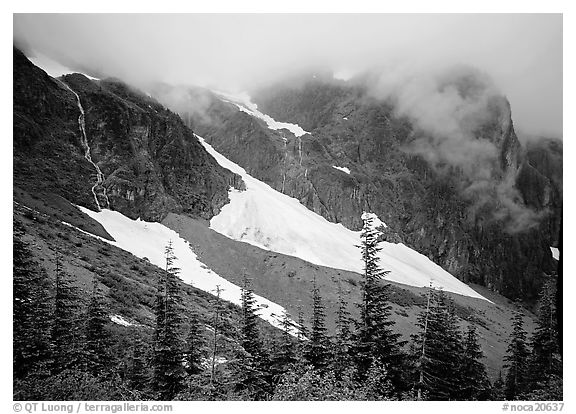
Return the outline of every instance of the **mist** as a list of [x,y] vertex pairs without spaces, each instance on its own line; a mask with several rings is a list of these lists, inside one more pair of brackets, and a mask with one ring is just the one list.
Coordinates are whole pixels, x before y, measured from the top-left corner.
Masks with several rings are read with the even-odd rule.
[[99,77],[113,76],[137,85],[155,82],[198,85],[232,91],[248,90],[262,86],[307,69],[320,68],[352,74],[375,68],[386,68],[393,72],[409,67],[411,72],[425,74],[440,66],[467,65],[478,69],[490,78],[494,88],[502,92],[510,100],[515,129],[528,135],[562,136],[562,16],[558,14],[535,15],[515,14],[420,15],[416,14],[177,14],[147,15],[97,14],[15,14],[14,19],[14,43],[28,54],[43,54],[71,68]]

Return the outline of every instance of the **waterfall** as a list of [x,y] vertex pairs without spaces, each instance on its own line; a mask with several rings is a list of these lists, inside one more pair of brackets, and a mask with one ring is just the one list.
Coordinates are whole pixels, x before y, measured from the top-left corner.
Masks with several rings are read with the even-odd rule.
[[57,79],[65,88],[75,95],[80,114],[78,120],[79,127],[81,134],[81,141],[85,150],[84,157],[95,169],[97,182],[93,185],[91,189],[98,211],[102,210],[96,191],[98,188],[102,188],[102,194],[108,209],[110,205],[106,190],[106,189],[103,185],[104,179],[104,175],[97,164],[92,161],[91,154],[91,150],[87,138],[85,126],[85,113],[81,103],[79,95],[67,85],[64,81]]

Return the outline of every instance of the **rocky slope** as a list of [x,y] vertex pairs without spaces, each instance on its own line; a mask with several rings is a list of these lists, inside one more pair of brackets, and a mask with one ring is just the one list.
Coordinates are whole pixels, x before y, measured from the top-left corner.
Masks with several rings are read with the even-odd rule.
[[[445,158],[435,159],[429,156],[428,146],[437,151],[443,144],[407,116],[398,113],[393,101],[374,98],[365,82],[346,83],[319,76],[286,85],[278,85],[256,93],[254,99],[260,110],[279,121],[296,123],[310,133],[297,138],[287,130],[273,131],[260,121],[213,92],[195,89],[180,94],[177,101],[165,86],[152,92],[182,116],[191,126],[220,152],[275,189],[298,199],[310,209],[330,220],[356,230],[360,227],[360,215],[363,210],[374,211],[390,228],[389,240],[403,242],[423,253],[461,279],[481,284],[510,297],[533,301],[544,273],[554,271],[556,264],[551,258],[549,246],[558,245],[562,184],[546,170],[552,168],[558,178],[556,162],[562,153],[545,151],[526,150],[517,139],[511,119],[511,110],[505,98],[496,94],[487,96],[482,102],[482,115],[468,128],[470,151],[488,149],[485,157],[472,159],[471,163],[457,163]],[[445,81],[470,101],[484,95],[484,84],[472,76]],[[349,168],[348,174],[334,166]]]
[[[18,50],[14,48],[14,185],[32,193],[42,191],[61,195],[72,202],[96,209],[90,188],[96,183],[96,171],[84,155],[86,150],[79,127],[80,112],[75,95],[65,85],[77,93],[85,114],[85,129],[92,160],[98,165],[104,175],[102,186],[106,189],[110,207],[133,218],[140,217],[150,220],[160,220],[169,212],[177,212],[207,219],[218,213],[219,209],[228,202],[228,190],[229,186],[242,187],[241,179],[218,165],[204,149],[178,116],[144,94],[117,80],[112,79],[93,81],[79,74],[67,75],[60,80],[52,78],[35,66]],[[100,190],[98,196],[101,203],[106,203]]]

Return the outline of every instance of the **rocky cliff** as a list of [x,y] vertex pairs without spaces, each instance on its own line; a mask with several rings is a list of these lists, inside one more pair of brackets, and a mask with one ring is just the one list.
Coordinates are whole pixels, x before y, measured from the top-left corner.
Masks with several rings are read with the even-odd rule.
[[[319,77],[295,84],[279,85],[257,92],[253,98],[262,111],[279,121],[296,123],[310,133],[297,138],[287,130],[273,131],[260,121],[209,91],[189,90],[188,107],[183,96],[176,110],[219,151],[274,188],[298,199],[309,208],[328,219],[356,230],[360,228],[360,215],[363,210],[375,211],[389,227],[388,238],[392,241],[402,241],[423,253],[461,279],[482,284],[509,297],[533,301],[544,273],[556,269],[548,247],[557,243],[562,188],[543,171],[561,155],[561,150],[552,161],[540,154],[541,163],[534,162],[534,151],[527,151],[517,139],[511,119],[511,109],[506,99],[499,95],[489,95],[482,103],[482,113],[468,129],[470,150],[487,148],[485,156],[473,158],[471,162],[453,162],[439,151],[443,142],[432,136],[408,116],[398,113],[395,102],[373,96],[365,83],[345,83]],[[472,101],[484,85],[473,78],[462,81],[454,87]],[[156,91],[168,106],[172,103],[168,93]],[[333,167],[347,167],[351,174]]]
[[67,75],[57,81],[35,66],[19,51],[14,48],[14,185],[31,192],[43,191],[58,194],[77,204],[97,208],[91,190],[96,182],[96,169],[85,157],[86,148],[79,125],[80,109],[73,91],[77,93],[85,114],[85,132],[92,160],[100,169],[104,177],[103,186],[109,201],[102,200],[102,191],[97,196],[104,205],[133,218],[140,217],[147,220],[161,220],[170,211],[208,219],[219,212],[220,208],[228,202],[228,190],[231,185],[241,189],[243,184],[240,177],[220,167],[204,149],[191,131],[178,116],[148,96],[115,79],[93,81],[80,74]]

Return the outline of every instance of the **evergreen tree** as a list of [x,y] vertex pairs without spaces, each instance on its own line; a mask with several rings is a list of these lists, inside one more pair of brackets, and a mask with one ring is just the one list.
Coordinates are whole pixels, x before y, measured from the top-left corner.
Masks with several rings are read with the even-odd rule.
[[148,348],[144,342],[140,337],[137,337],[132,345],[130,361],[128,366],[127,379],[130,388],[140,391],[144,391],[149,383],[150,380],[147,367],[148,366],[146,357]]
[[178,276],[180,269],[174,266],[176,260],[171,241],[165,249],[166,265],[166,270],[161,276],[155,303],[156,325],[154,335],[154,350],[153,365],[154,369],[152,383],[153,388],[163,400],[170,400],[183,389],[185,374],[183,365],[182,344],[180,333],[182,323],[181,310],[181,299]]
[[555,283],[551,278],[543,284],[539,297],[537,309],[538,320],[536,329],[531,339],[531,350],[528,377],[530,383],[527,388],[532,392],[532,396],[538,396],[538,399],[554,400],[561,399],[562,393],[562,364],[560,352],[557,340],[557,334],[556,301],[555,297],[556,293],[556,288]]
[[192,313],[189,319],[188,335],[186,339],[186,344],[184,354],[184,359],[186,363],[186,370],[188,375],[196,375],[202,372],[201,362],[204,355],[204,351],[205,341],[202,333],[202,329],[197,313]]
[[287,311],[285,309],[282,316],[281,325],[282,331],[279,340],[276,341],[275,347],[275,352],[271,353],[273,355],[271,359],[271,365],[272,381],[274,385],[280,378],[283,375],[297,363],[297,356],[295,346],[295,341],[292,336],[293,324]]
[[352,362],[352,359],[349,354],[352,343],[351,340],[351,331],[350,327],[351,319],[348,309],[348,304],[345,300],[340,283],[338,285],[338,308],[336,318],[336,333],[333,348],[333,358],[331,367],[337,376],[349,369]]
[[386,368],[380,363],[378,359],[374,359],[363,384],[363,399],[372,401],[383,400],[391,400],[393,395],[395,394],[395,390],[389,378]]
[[523,326],[523,318],[521,312],[516,312],[513,318],[513,330],[504,361],[507,363],[503,366],[508,368],[505,380],[505,399],[511,400],[523,393],[527,387],[528,363],[529,352],[526,343],[526,332]]
[[417,354],[413,356],[417,362],[417,372],[416,387],[431,400],[452,400],[459,399],[458,391],[461,386],[461,356],[463,352],[462,338],[458,326],[454,310],[443,291],[437,291],[430,289],[429,294],[429,306],[427,310],[419,315],[417,325],[420,329],[418,333],[412,336],[413,344],[413,349]]
[[557,324],[555,304],[555,288],[553,280],[548,280],[544,284],[540,293],[538,304],[537,317],[538,315],[537,326],[531,341],[532,349],[530,361],[530,380],[535,384],[544,380],[551,375],[562,376],[562,368],[558,344],[556,339],[557,335]]
[[218,338],[220,326],[220,321],[223,311],[220,295],[222,290],[219,285],[216,285],[215,295],[215,299],[212,301],[213,313],[212,329],[213,333],[212,349],[211,362],[210,380],[209,387],[210,388],[209,392],[213,392],[216,382],[216,358],[218,350]]
[[405,388],[404,374],[405,366],[405,356],[402,350],[404,343],[400,341],[401,335],[393,330],[394,322],[391,317],[392,308],[389,302],[389,291],[390,285],[382,283],[382,279],[390,272],[380,269],[378,253],[380,250],[378,237],[379,233],[374,226],[372,214],[366,214],[362,216],[364,223],[361,235],[361,249],[364,266],[364,279],[362,283],[362,301],[360,305],[360,321],[355,334],[354,354],[360,378],[364,379],[372,366],[381,366],[385,368],[395,389],[400,392]]
[[313,303],[313,311],[310,335],[305,355],[309,363],[316,369],[322,370],[328,364],[329,354],[329,341],[327,335],[327,330],[325,326],[325,311],[319,289],[315,277],[313,283],[312,295]]
[[93,280],[93,289],[87,311],[86,321],[85,344],[85,357],[88,370],[94,375],[99,375],[104,373],[109,358],[108,351],[110,344],[110,336],[108,332],[105,328],[109,321],[108,314],[106,311],[103,297],[97,286],[97,279]]
[[460,375],[462,382],[458,398],[460,400],[487,400],[492,396],[490,391],[491,387],[485,367],[481,361],[484,355],[478,342],[478,334],[474,325],[469,324],[464,341],[464,351],[461,362]]
[[501,401],[505,399],[505,385],[502,374],[502,372],[500,369],[498,377],[494,383],[492,388],[491,399],[495,401]]
[[20,379],[31,373],[38,375],[47,375],[50,356],[50,322],[49,295],[48,291],[49,283],[46,273],[32,258],[32,254],[27,244],[22,239],[24,232],[22,225],[14,220],[13,225],[13,371],[15,379]]
[[56,280],[54,306],[54,311],[52,317],[53,324],[51,334],[53,362],[52,373],[58,373],[63,370],[83,366],[83,344],[82,331],[79,320],[80,310],[80,302],[78,290],[72,283],[70,276],[63,270],[62,265],[61,258],[58,254],[56,257]]
[[256,300],[248,278],[245,275],[241,294],[242,310],[241,333],[241,341],[242,349],[237,350],[236,357],[231,366],[234,371],[235,391],[243,393],[251,398],[258,399],[264,399],[271,391],[271,377],[268,375],[270,366],[269,358],[262,344],[258,327],[258,318],[256,312]]
[[296,349],[297,351],[296,355],[299,362],[304,363],[305,356],[307,345],[308,335],[309,337],[308,329],[305,323],[304,313],[301,305],[298,305],[298,319],[297,317],[298,330],[297,335],[298,345]]

